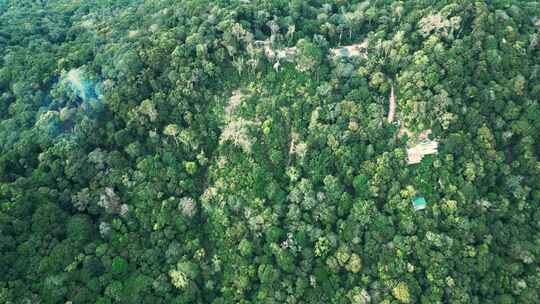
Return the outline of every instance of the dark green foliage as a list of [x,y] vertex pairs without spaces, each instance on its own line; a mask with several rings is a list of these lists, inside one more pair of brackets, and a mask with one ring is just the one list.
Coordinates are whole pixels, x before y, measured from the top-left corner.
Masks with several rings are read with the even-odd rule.
[[75,215],[68,220],[67,227],[67,238],[73,241],[81,244],[85,244],[92,239],[93,235],[97,232],[87,216],[83,215]]
[[[194,0],[0,1],[0,259],[0,303],[402,303],[537,303],[540,289],[540,178],[538,154],[540,150],[540,4],[536,1],[205,1]],[[418,165],[408,165],[406,149],[416,141],[415,135],[430,128],[439,145],[438,154],[426,156]],[[358,57],[334,56],[336,48],[364,42]],[[391,87],[395,89],[397,108],[394,122],[387,120]],[[413,211],[412,200],[422,195],[428,203],[425,210]]]
[[127,273],[128,269],[128,264],[126,260],[124,258],[116,256],[112,261],[111,270],[112,274],[116,275],[117,276],[121,276]]

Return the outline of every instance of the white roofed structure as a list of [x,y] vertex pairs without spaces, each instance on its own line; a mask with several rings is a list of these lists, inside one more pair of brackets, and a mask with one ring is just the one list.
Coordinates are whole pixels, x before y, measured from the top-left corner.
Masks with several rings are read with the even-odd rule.
[[368,41],[364,39],[364,42],[357,44],[342,47],[336,48],[334,48],[330,50],[331,54],[335,57],[348,57],[346,58],[355,57],[361,57],[366,59],[368,58],[367,53]]
[[438,153],[438,142],[430,140],[425,140],[412,147],[407,149],[408,164],[415,164],[420,163],[424,156]]

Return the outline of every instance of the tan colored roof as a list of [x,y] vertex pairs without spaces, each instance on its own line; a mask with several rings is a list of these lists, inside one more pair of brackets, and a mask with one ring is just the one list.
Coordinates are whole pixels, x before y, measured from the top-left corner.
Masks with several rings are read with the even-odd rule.
[[331,49],[330,51],[334,57],[355,57],[360,56],[367,59],[367,51],[368,43],[367,38],[364,42],[357,44]]
[[415,146],[408,149],[407,148],[408,164],[415,164],[420,163],[424,156],[427,155],[434,154],[438,153],[438,142],[436,141],[431,141],[428,140],[421,142]]
[[270,59],[277,58],[278,60],[285,59],[289,59],[293,58],[296,54],[297,50],[296,47],[292,47],[274,50],[268,46],[269,47],[265,47],[265,52],[266,56]]

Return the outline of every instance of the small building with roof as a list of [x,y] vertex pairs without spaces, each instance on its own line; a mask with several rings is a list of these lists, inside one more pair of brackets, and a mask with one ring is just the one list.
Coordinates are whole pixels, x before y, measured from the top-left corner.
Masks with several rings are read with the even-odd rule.
[[407,150],[408,164],[416,164],[420,163],[425,155],[438,154],[438,142],[430,140],[425,140],[408,149]]
[[417,211],[425,209],[427,207],[427,203],[424,197],[420,196],[417,196],[419,197],[414,198],[412,202],[413,207],[415,211]]
[[340,57],[342,58],[361,57],[365,59],[369,58],[368,57],[367,52],[368,42],[367,38],[364,42],[357,44],[346,46],[331,49],[330,52],[331,53],[333,57]]

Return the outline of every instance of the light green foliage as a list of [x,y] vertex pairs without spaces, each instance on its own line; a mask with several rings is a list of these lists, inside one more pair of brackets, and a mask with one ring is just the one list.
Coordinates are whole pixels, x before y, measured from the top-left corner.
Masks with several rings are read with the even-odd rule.
[[311,72],[315,71],[317,66],[321,63],[322,56],[322,52],[317,46],[310,42],[304,39],[300,39],[297,43],[296,48],[297,46],[298,52],[296,62],[296,67],[298,71],[305,72]]
[[253,246],[251,242],[245,239],[244,239],[240,242],[239,246],[239,250],[242,255],[247,257],[251,256],[251,255],[253,251]]
[[187,173],[191,175],[194,175],[197,171],[197,166],[195,162],[184,162],[184,167]]
[[314,252],[315,256],[321,257],[322,256],[326,255],[326,254],[329,250],[330,249],[328,240],[326,238],[322,237],[318,239],[315,245]]
[[[540,6],[537,1],[202,1],[198,0],[0,1],[0,303],[355,303],[537,303],[540,296],[540,213],[539,152],[540,116]],[[425,155],[419,163],[408,165],[407,151],[429,129],[439,154]],[[428,207],[417,213],[411,205],[416,197],[424,197]],[[387,119],[391,103],[395,109],[392,122]]]
[[170,278],[172,283],[176,288],[181,289],[185,288],[188,284],[188,279],[186,274],[181,271],[177,270],[171,270],[169,273]]
[[411,303],[411,300],[409,290],[407,284],[403,282],[399,282],[392,290],[392,293],[395,298],[401,303]]
[[351,304],[366,304],[370,303],[371,298],[366,290],[358,287],[355,287],[349,291],[348,296],[349,299]]
[[362,263],[361,259],[357,254],[353,253],[350,257],[350,258],[346,266],[346,269],[351,272],[354,273],[359,273],[362,267]]
[[152,121],[152,122],[156,120],[158,116],[158,113],[153,102],[147,99],[143,101],[139,107],[139,109],[140,113],[149,117],[150,121]]
[[341,266],[345,266],[350,257],[351,257],[349,252],[348,252],[347,248],[342,246],[342,247],[339,248],[336,254],[336,257],[338,262]]
[[175,124],[168,124],[164,129],[163,134],[174,137],[175,136],[179,133],[178,126]]

